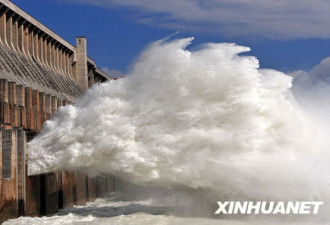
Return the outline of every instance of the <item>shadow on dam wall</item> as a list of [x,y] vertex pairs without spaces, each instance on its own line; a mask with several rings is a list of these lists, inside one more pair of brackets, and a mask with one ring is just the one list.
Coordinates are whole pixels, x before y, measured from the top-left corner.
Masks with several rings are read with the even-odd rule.
[[[2,180],[2,185],[5,189],[2,188],[1,197],[1,206],[0,223],[1,223],[8,219],[23,216],[42,216],[57,213],[59,209],[66,208],[70,208],[76,205],[84,205],[89,201],[93,201],[98,197],[102,197],[114,191],[114,180],[113,176],[104,174],[93,177],[89,177],[82,173],[75,171],[63,171],[59,172],[56,172],[34,176],[25,176],[25,187],[18,185],[17,181],[17,177],[12,179]],[[23,192],[24,194],[23,198],[18,198],[18,192]],[[10,188],[6,190],[9,186]]]

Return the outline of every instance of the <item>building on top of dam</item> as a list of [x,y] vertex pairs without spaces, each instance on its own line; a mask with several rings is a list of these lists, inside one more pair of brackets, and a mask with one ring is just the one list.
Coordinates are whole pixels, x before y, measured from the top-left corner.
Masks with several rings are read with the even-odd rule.
[[27,177],[27,159],[28,153],[27,144],[40,130],[44,122],[52,117],[59,107],[75,102],[93,84],[106,81],[112,79],[109,75],[98,69],[95,62],[87,56],[87,42],[85,37],[76,37],[76,46],[72,45],[8,0],[0,0],[0,139],[0,223],[7,219],[24,215],[31,216],[39,216],[57,212],[59,208],[71,207],[75,204],[84,204],[87,200],[91,200],[113,188],[112,179],[107,174],[92,178],[78,172],[70,171],[62,171],[31,177]]

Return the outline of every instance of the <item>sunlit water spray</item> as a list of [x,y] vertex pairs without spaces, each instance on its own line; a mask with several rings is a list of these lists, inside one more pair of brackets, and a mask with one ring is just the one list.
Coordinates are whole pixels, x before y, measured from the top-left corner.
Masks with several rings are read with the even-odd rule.
[[[259,69],[259,63],[255,57],[238,55],[250,49],[233,44],[206,44],[192,51],[185,49],[193,39],[189,38],[166,42],[159,41],[152,44],[140,55],[128,77],[93,86],[77,104],[61,108],[53,119],[46,122],[40,134],[29,143],[29,174],[38,174],[57,170],[86,169],[90,172],[108,172],[130,182],[142,185],[153,185],[174,190],[178,187],[196,191],[203,190],[214,204],[219,200],[264,200],[274,201],[317,200],[326,202],[330,196],[329,142],[325,137],[326,133],[311,115],[302,110],[291,93],[292,78],[278,71]],[[216,208],[212,208],[209,213],[212,214]]]

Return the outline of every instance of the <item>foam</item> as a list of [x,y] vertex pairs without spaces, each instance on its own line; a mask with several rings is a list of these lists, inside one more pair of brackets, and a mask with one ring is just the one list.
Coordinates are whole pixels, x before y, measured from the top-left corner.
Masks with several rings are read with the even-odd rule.
[[327,149],[329,142],[312,117],[305,114],[299,107],[291,93],[292,78],[278,71],[266,69],[259,69],[259,62],[255,57],[239,55],[250,50],[249,48],[229,43],[222,44],[208,43],[192,51],[186,49],[192,38],[169,41],[159,41],[152,44],[140,55],[127,77],[93,86],[77,104],[61,108],[52,120],[47,121],[39,135],[29,143],[29,175],[58,170],[84,169],[90,172],[109,172],[133,183],[145,185],[156,185],[168,188],[184,187],[196,190],[201,189],[227,200],[259,199],[264,200],[317,200],[326,201],[329,197],[329,153]]

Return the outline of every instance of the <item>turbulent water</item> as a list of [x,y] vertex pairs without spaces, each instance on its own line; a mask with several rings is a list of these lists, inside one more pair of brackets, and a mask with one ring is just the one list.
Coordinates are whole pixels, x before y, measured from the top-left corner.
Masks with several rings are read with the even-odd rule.
[[[61,210],[55,215],[39,218],[35,218],[23,217],[7,221],[2,225],[34,225],[55,224],[53,225],[62,224],[87,225],[109,225],[107,224],[116,225],[229,225],[275,225],[279,223],[275,221],[267,221],[263,220],[250,222],[252,221],[234,220],[223,220],[207,218],[201,218],[193,217],[189,218],[185,217],[167,215],[164,209],[158,206],[152,205],[150,201],[123,201],[114,196],[104,199],[97,199],[94,203],[89,203],[85,206],[75,206],[74,208]],[[290,225],[303,225],[300,223],[290,223]],[[309,225],[321,225],[316,223],[309,223]]]
[[[158,191],[157,196],[161,195],[165,205],[184,207],[191,206],[197,212],[204,211],[210,215],[214,213],[217,200],[252,200],[281,201],[312,200],[325,201],[324,212],[330,196],[330,185],[329,142],[326,137],[327,129],[305,106],[303,97],[297,103],[291,92],[292,78],[278,71],[259,68],[259,62],[255,57],[239,55],[250,49],[233,44],[218,44],[210,43],[191,50],[186,48],[192,42],[192,38],[169,41],[161,40],[150,45],[136,61],[130,73],[125,78],[94,86],[74,105],[61,108],[53,119],[45,124],[41,132],[29,145],[29,174],[35,174],[58,170],[82,169],[91,173],[109,172],[134,184],[164,188],[166,194],[162,194]],[[110,219],[127,224],[137,224],[145,214]],[[172,217],[150,216],[150,221],[157,220],[164,221],[154,224],[166,224],[173,220],[185,220]],[[324,221],[330,218],[321,212],[319,216],[312,220]],[[297,88],[296,95],[304,90]],[[192,220],[191,224],[201,224]]]

